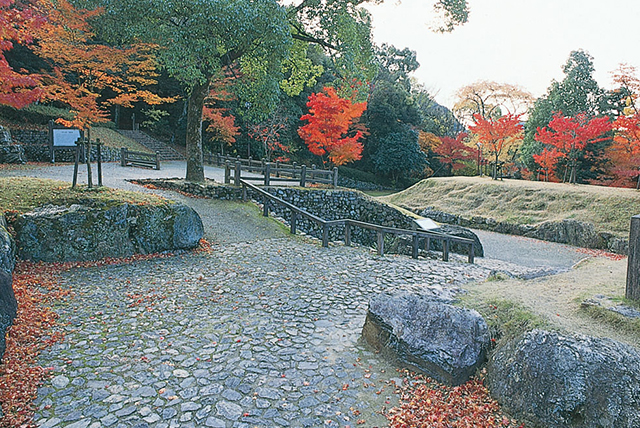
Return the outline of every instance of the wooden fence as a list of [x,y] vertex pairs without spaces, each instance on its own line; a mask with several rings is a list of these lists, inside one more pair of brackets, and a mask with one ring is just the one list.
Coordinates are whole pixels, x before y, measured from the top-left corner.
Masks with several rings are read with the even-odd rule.
[[322,230],[322,247],[328,247],[329,239],[329,228],[336,226],[345,226],[344,242],[346,246],[351,246],[351,234],[352,228],[357,227],[375,231],[377,235],[377,251],[379,255],[384,255],[384,238],[386,234],[412,236],[412,255],[414,259],[418,257],[420,237],[425,240],[425,248],[429,249],[431,240],[442,241],[443,261],[448,261],[451,243],[460,243],[469,245],[468,258],[468,263],[474,263],[474,256],[475,244],[473,240],[439,233],[431,231],[422,231],[403,229],[378,225],[350,219],[325,220],[307,211],[277,197],[241,178],[240,182],[243,190],[243,200],[247,201],[247,190],[250,189],[262,197],[263,203],[263,216],[269,216],[269,203],[275,203],[289,209],[291,213],[290,232],[295,235],[297,228],[297,221],[299,217],[303,217],[317,224]]
[[[305,187],[307,183],[312,183],[327,184],[337,188],[338,178],[338,169],[334,168],[330,170],[317,169],[315,165],[309,167],[295,163],[269,162],[265,160],[243,159],[239,157],[234,157],[219,155],[208,155],[207,158],[208,163],[225,167],[225,183],[229,184],[233,181],[235,185],[240,186],[240,180],[262,181],[265,186],[269,186],[274,182],[293,182],[298,183],[301,187]],[[262,177],[243,176],[242,172],[261,174]]]

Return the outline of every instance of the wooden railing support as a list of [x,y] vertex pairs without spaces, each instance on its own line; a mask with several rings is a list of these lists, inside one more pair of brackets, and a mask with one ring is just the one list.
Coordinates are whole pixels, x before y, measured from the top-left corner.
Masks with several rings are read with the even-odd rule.
[[271,164],[272,163],[267,162],[264,169],[264,184],[265,186],[269,186],[270,184]]
[[412,258],[416,259],[418,258],[419,242],[419,238],[417,234],[414,234],[412,237]]
[[347,246],[351,246],[351,226],[349,222],[347,221],[345,224],[345,245]]
[[328,247],[329,237],[329,229],[327,224],[325,222],[322,226],[322,246],[326,248]]
[[305,187],[306,181],[306,165],[302,165],[301,169],[300,186],[301,187]]
[[237,161],[235,165],[234,178],[234,185],[236,186],[240,186],[241,173],[241,169],[242,165],[241,165],[240,161]]
[[444,239],[443,242],[443,261],[449,261],[449,253],[450,243],[449,239]]
[[378,255],[383,256],[384,254],[384,232],[382,231],[378,231],[377,234],[377,251]]
[[297,212],[292,210],[291,212],[291,216],[290,229],[291,234],[296,234],[297,228]]

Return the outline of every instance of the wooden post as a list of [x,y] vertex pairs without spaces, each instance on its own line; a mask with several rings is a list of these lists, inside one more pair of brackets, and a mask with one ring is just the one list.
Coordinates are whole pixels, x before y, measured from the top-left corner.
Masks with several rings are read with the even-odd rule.
[[418,254],[419,238],[417,234],[413,234],[412,239],[412,258],[416,259],[418,258]]
[[241,173],[241,168],[242,166],[240,161],[237,161],[235,165],[234,178],[234,184],[235,186],[239,186],[240,185]]
[[275,173],[275,177],[280,177],[279,173],[280,167],[280,161],[278,160],[276,160],[275,165],[276,170]]
[[333,172],[333,187],[336,188],[338,187],[338,168],[336,167],[334,167]]
[[264,217],[268,217],[269,213],[269,205],[268,207],[269,202],[269,198],[266,196],[264,196],[263,199],[263,215]]
[[429,252],[430,250],[430,245],[431,239],[428,235],[425,239],[425,251]]
[[290,228],[291,234],[295,234],[297,229],[297,212],[294,210],[292,210],[291,213],[291,219]]
[[247,200],[247,187],[243,182],[242,185],[242,198],[243,202],[246,202]]
[[123,147],[121,149],[121,166],[124,167],[126,166],[127,148]]
[[79,138],[76,142],[76,148],[75,157],[74,170],[72,184],[72,188],[75,188],[77,184],[78,169],[79,165],[80,155],[80,140]]
[[87,169],[87,184],[88,188],[92,188],[93,186],[92,180],[91,161],[91,142],[89,138],[87,138],[85,146],[86,148],[86,152],[85,157]]
[[448,237],[447,239],[443,239],[443,261],[449,261],[449,249],[450,243]]
[[377,251],[378,255],[383,256],[384,254],[384,232],[380,230],[380,231],[377,232]]
[[156,155],[155,159],[156,163],[155,169],[158,170],[160,170],[160,154],[161,153],[157,152],[154,154]]
[[625,297],[631,300],[640,300],[640,215],[636,215],[631,218],[628,259],[627,274]]
[[226,184],[230,184],[230,162],[227,160],[225,163],[225,172],[224,183]]
[[472,264],[474,263],[475,251],[475,244],[473,241],[470,245],[468,257],[468,263]]
[[264,186],[269,186],[270,184],[271,164],[272,163],[267,162],[265,166],[264,173]]
[[351,246],[351,224],[347,221],[345,224],[345,245],[347,246]]
[[325,223],[323,223],[322,228],[322,246],[326,248],[328,247],[328,243],[329,239],[328,232],[329,232],[328,225]]
[[103,186],[102,181],[102,166],[101,147],[102,143],[101,143],[100,139],[96,139],[97,153],[97,164],[98,184],[99,187]]
[[316,169],[316,165],[314,164],[312,164],[310,178],[310,182],[313,182],[315,178],[314,170]]
[[300,186],[301,187],[305,187],[306,181],[306,165],[302,165],[301,169]]

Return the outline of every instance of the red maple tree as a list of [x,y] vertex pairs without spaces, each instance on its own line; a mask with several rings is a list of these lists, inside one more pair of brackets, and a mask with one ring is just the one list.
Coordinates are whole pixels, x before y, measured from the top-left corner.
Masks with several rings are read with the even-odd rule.
[[548,182],[551,175],[553,175],[553,171],[560,157],[561,158],[565,156],[555,148],[551,149],[551,150],[545,147],[540,154],[533,154],[533,158],[535,162],[539,165],[541,170],[544,174],[544,181]]
[[230,76],[226,76],[211,83],[209,95],[205,100],[205,105],[203,109],[203,120],[207,125],[206,130],[211,144],[220,143],[220,151],[224,156],[224,148],[236,142],[235,137],[240,134],[239,128],[235,123],[235,117],[228,112],[229,109],[219,106],[223,102],[231,101],[235,99],[234,94],[227,89],[234,79]]
[[468,137],[468,133],[460,133],[454,138],[445,136],[440,138],[441,142],[433,151],[439,156],[440,163],[448,167],[449,172],[457,171],[465,167],[465,161],[469,161],[475,159],[478,153],[478,150],[464,144],[464,140]]
[[330,162],[337,166],[360,159],[363,148],[363,144],[359,141],[364,135],[362,131],[357,131],[353,136],[347,136],[350,127],[354,120],[360,117],[366,108],[366,102],[360,103],[354,103],[349,99],[340,98],[334,88],[325,87],[323,92],[311,94],[308,101],[309,113],[300,118],[309,122],[298,130],[300,136],[313,154],[320,156],[327,155]]
[[619,116],[613,124],[615,132],[612,145],[608,147],[605,153],[610,160],[613,166],[611,171],[615,178],[612,184],[620,186],[629,186],[631,180],[636,179],[636,189],[640,188],[640,112],[630,116]]
[[[535,139],[544,144],[556,148],[559,153],[567,160],[570,170],[569,183],[575,183],[577,178],[577,163],[579,155],[584,151],[588,144],[605,140],[604,134],[611,130],[611,126],[608,117],[590,118],[584,113],[577,114],[574,118],[565,116],[560,112],[556,112],[546,128],[538,128]],[[566,169],[563,179],[566,182]]]
[[499,163],[502,157],[507,153],[509,149],[517,144],[521,139],[523,131],[523,126],[520,119],[520,115],[509,114],[496,119],[485,119],[479,114],[474,114],[474,124],[470,125],[470,130],[476,135],[479,141],[487,152],[494,158],[493,179],[497,179],[497,172]]
[[18,44],[28,45],[32,43],[34,32],[45,22],[45,18],[38,12],[35,3],[27,0],[17,3],[13,0],[0,0],[0,105],[7,105],[17,108],[21,108],[39,99],[42,94],[38,86],[40,82],[40,76],[23,70],[14,70],[7,61],[4,54]]

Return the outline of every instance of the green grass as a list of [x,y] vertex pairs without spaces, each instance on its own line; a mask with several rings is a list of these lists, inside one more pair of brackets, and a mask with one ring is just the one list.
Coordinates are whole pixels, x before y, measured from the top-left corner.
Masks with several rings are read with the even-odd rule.
[[628,237],[630,217],[640,213],[640,192],[628,189],[583,185],[574,185],[516,180],[494,181],[488,178],[470,177],[451,177],[424,180],[408,189],[381,199],[411,210],[421,210],[428,207],[467,218],[478,216],[511,223],[534,225],[547,221],[559,221],[565,219],[573,219],[594,224],[598,231],[611,233],[619,237]]
[[362,192],[368,195],[373,197],[377,197],[388,196],[393,194],[397,192],[394,190],[363,190]]
[[542,318],[534,314],[523,306],[519,304],[506,300],[500,299],[492,299],[485,301],[479,301],[471,295],[464,295],[461,300],[462,305],[471,309],[474,309],[480,313],[488,324],[490,332],[492,338],[498,340],[510,339],[537,328],[549,328],[549,323]]
[[623,331],[629,333],[640,336],[640,319],[636,319],[628,318],[622,315],[609,310],[607,308],[599,306],[589,306],[583,307],[581,306],[580,311],[591,318],[608,325],[619,331]]
[[133,140],[130,139],[109,128],[103,127],[95,127],[91,129],[91,140],[94,141],[99,138],[104,145],[104,146],[117,149],[124,147],[133,151],[140,151],[149,153],[153,153],[151,150]]
[[118,190],[104,187],[89,189],[85,186],[79,186],[74,189],[66,182],[36,178],[18,177],[0,177],[0,212],[13,212],[24,213],[32,210],[37,207],[49,204],[57,205],[88,204],[112,205],[126,202],[134,204],[157,204],[170,203],[166,199],[150,194]]

